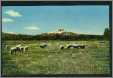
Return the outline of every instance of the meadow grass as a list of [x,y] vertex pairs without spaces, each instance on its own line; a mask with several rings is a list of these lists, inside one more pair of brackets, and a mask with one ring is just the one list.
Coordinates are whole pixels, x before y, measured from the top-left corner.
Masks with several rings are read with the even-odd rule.
[[[2,49],[2,75],[10,76],[11,75],[20,75],[27,74],[25,75],[34,74],[109,74],[110,72],[110,61],[109,42],[107,41],[104,43],[100,43],[97,41],[48,41],[49,46],[45,48],[41,48],[40,49],[39,44],[43,42],[42,41],[38,41],[34,40],[35,41],[8,41],[4,42],[10,47],[14,46],[21,43],[23,45],[27,45],[29,46],[29,50],[23,53],[24,54],[18,53],[14,55],[11,55],[9,49],[6,49],[4,46]],[[70,43],[80,43],[88,45],[85,49],[66,49],[60,50],[59,48],[59,44],[65,45],[65,46]]]

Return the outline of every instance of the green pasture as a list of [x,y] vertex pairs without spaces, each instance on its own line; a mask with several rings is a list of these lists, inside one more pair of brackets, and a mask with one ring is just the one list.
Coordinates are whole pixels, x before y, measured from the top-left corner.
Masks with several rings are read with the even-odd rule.
[[[109,42],[107,41],[104,43],[99,43],[99,41],[48,41],[48,44],[49,46],[45,48],[40,48],[39,45],[44,41],[39,41],[33,40],[35,41],[5,41],[2,46],[2,75],[8,76],[19,75],[24,75],[35,74],[33,75],[40,74],[109,74],[110,72],[110,61]],[[10,51],[10,47],[17,45],[17,44],[28,45],[29,47],[28,51],[24,52],[23,54],[19,53],[12,55],[11,55]],[[61,44],[65,46],[71,43],[77,43],[89,45],[84,49],[63,49],[64,50],[59,49],[59,44]],[[8,47],[7,49],[5,46],[6,44]]]

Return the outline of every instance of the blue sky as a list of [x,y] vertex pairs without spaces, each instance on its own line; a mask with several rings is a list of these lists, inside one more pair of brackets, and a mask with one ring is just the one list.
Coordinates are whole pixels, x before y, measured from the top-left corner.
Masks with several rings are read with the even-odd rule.
[[13,33],[30,34],[39,34],[45,32],[51,32],[55,31],[59,28],[64,28],[65,31],[71,31],[77,33],[91,34],[95,34],[99,35],[103,34],[105,28],[108,27],[109,27],[109,7],[104,5],[98,6],[85,6],[81,5],[83,6],[6,6],[2,7],[2,31],[4,32]]

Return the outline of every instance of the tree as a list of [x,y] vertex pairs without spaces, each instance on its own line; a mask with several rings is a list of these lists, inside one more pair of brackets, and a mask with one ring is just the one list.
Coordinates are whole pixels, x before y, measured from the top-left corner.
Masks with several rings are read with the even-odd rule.
[[110,32],[109,28],[105,28],[104,33],[104,39],[108,40],[110,36]]

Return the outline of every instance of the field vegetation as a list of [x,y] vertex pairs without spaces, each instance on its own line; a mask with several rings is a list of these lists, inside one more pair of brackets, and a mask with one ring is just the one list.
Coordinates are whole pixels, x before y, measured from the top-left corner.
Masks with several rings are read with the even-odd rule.
[[[26,75],[33,74],[31,75],[42,74],[109,74],[110,72],[110,54],[109,49],[110,51],[109,45],[109,41],[105,41],[105,43],[99,43],[99,41],[73,41],[49,40],[48,43],[49,46],[45,47],[47,48],[40,48],[40,43],[44,42],[42,41],[33,40],[29,41],[17,40],[6,40],[2,45],[2,75],[7,76],[22,75]],[[10,47],[17,45],[18,44],[20,44],[29,46],[29,47],[28,51],[27,51],[22,54],[23,53],[19,53],[11,55],[10,51]],[[68,49],[66,48],[62,50],[59,48],[59,44],[61,44],[65,46],[70,43],[83,44],[89,45],[84,49],[80,49],[74,48]],[[6,46],[7,44],[7,48]]]

